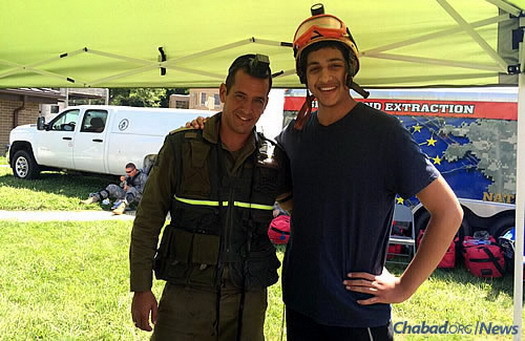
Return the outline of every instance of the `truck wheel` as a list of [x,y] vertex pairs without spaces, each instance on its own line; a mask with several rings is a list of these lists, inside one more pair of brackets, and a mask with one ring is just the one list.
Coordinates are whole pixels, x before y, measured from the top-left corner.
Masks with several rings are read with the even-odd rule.
[[25,150],[18,150],[14,155],[13,161],[11,166],[13,171],[14,176],[21,179],[34,179],[38,177],[40,173],[40,169],[34,158],[31,153]]

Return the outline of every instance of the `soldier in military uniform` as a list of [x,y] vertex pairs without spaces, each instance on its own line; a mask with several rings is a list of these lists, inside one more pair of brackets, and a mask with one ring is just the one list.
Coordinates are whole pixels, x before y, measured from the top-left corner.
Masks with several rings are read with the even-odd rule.
[[130,162],[125,167],[125,173],[127,174],[120,177],[120,184],[110,184],[105,188],[98,192],[90,193],[86,200],[80,202],[84,204],[90,204],[98,202],[102,200],[112,198],[116,200],[112,208],[114,214],[123,214],[127,207],[132,204],[137,204],[141,201],[143,191],[148,177],[148,175],[141,170],[137,168],[135,164]]
[[[267,227],[272,218],[273,205],[279,194],[288,192],[287,160],[281,150],[255,131],[254,126],[266,107],[272,82],[268,57],[260,55],[245,55],[236,59],[229,69],[226,82],[220,85],[220,97],[224,105],[223,111],[209,119],[204,130],[190,129],[179,129],[168,135],[152,170],[132,228],[130,252],[131,289],[134,293],[132,305],[132,319],[139,329],[151,331],[150,319],[154,324],[152,340],[264,340],[263,327],[267,302],[267,288],[278,280],[277,269],[280,265],[273,246],[267,235]],[[151,291],[153,269],[157,278],[167,281],[159,304]],[[169,211],[172,220],[164,229],[160,245],[157,250],[159,235]]]

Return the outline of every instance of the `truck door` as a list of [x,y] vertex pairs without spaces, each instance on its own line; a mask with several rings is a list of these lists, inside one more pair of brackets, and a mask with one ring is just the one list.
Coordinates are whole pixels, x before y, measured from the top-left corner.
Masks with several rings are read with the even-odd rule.
[[102,173],[106,172],[104,160],[107,132],[107,123],[108,111],[101,109],[87,109],[84,114],[81,126],[76,138],[73,154],[75,168],[79,170]]
[[38,141],[35,145],[36,148],[37,162],[42,165],[68,169],[73,168],[73,150],[75,129],[77,129],[77,123],[80,111],[79,109],[72,109],[63,112],[50,122],[47,130],[38,131]]

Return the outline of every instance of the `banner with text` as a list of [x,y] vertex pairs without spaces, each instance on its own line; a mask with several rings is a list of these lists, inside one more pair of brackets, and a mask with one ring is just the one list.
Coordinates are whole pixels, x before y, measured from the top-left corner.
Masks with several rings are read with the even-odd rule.
[[[511,120],[517,120],[517,102],[497,102],[465,101],[416,100],[373,99],[356,99],[357,101],[362,102],[376,109],[395,115],[426,116],[466,117],[477,119],[477,118]],[[284,110],[289,111],[299,111],[305,100],[304,97],[290,97],[285,97]]]

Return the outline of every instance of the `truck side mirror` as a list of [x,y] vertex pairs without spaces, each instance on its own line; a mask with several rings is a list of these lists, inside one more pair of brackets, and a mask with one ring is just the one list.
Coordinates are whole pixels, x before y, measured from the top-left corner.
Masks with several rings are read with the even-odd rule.
[[43,116],[39,116],[37,119],[37,130],[44,130],[45,128],[45,118]]

